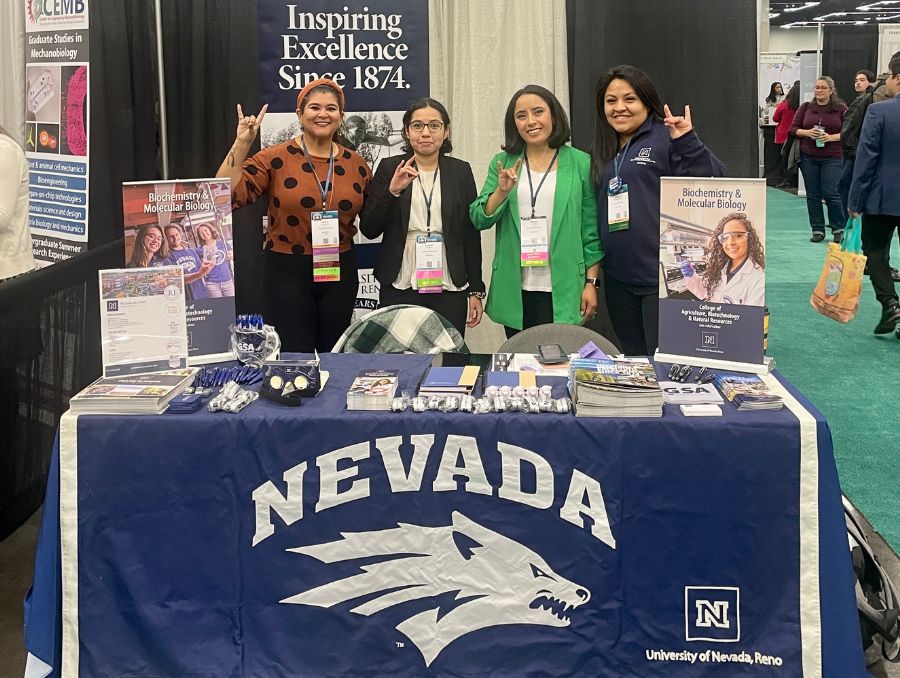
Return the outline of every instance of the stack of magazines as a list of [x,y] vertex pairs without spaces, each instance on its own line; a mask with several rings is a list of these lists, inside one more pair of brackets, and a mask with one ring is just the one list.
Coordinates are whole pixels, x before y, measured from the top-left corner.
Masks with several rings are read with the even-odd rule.
[[612,358],[608,359],[573,359],[570,364],[570,386],[576,416],[631,417],[658,417],[662,415],[663,405],[663,396],[652,365],[647,358]]
[[355,378],[347,394],[347,410],[389,410],[391,401],[394,397],[398,386],[398,370],[363,370]]
[[771,392],[759,375],[751,374],[717,373],[715,380],[716,386],[725,398],[736,405],[738,411],[765,410],[776,410],[783,408],[783,401],[782,397]]
[[100,378],[70,399],[70,411],[74,413],[156,414],[164,411],[172,399],[181,394],[192,383],[198,368],[188,368],[161,372]]

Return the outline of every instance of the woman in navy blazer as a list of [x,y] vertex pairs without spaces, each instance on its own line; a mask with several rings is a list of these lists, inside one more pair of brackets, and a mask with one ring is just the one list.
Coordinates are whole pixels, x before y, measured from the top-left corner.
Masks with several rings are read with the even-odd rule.
[[[469,219],[469,206],[476,196],[476,188],[471,168],[467,162],[447,156],[452,149],[449,137],[450,119],[446,108],[435,99],[423,98],[412,103],[403,118],[404,155],[384,159],[378,165],[369,194],[360,216],[360,231],[369,238],[383,237],[375,268],[375,276],[380,285],[380,305],[413,304],[430,308],[446,318],[464,335],[465,328],[478,325],[483,314],[482,300],[485,296],[481,270],[481,249],[480,236]],[[433,275],[431,283],[423,283],[423,271],[416,268],[416,239],[429,236],[441,237],[442,271]],[[440,285],[433,284],[439,277]]]

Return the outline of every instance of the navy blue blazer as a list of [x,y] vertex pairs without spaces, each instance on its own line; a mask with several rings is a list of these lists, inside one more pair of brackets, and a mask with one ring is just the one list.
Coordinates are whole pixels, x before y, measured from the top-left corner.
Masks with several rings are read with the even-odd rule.
[[900,216],[900,94],[892,99],[870,105],[865,115],[856,156],[852,183],[849,195],[848,207],[850,211],[871,214]]

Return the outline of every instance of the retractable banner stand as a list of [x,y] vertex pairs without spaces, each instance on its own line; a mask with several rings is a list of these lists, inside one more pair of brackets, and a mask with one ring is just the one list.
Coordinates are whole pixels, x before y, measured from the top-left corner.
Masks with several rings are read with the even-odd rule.
[[696,179],[663,177],[661,183],[659,345],[656,359],[663,362],[680,362],[741,371],[764,373],[769,370],[764,363],[765,284],[765,232],[766,196],[764,179]]
[[[402,116],[412,100],[429,95],[428,3],[421,0],[350,0],[340,3],[318,0],[298,4],[271,0],[260,0],[258,6],[261,102],[270,104],[261,128],[262,147],[281,143],[299,135],[300,128],[296,113],[296,95],[310,81],[323,77],[332,79],[343,88],[346,99],[344,134],[375,171],[380,159],[402,153]],[[379,293],[373,270],[379,240],[371,241],[358,233],[355,239],[359,273],[359,287],[353,320],[377,307]]]
[[196,364],[234,359],[230,346],[230,325],[235,319],[235,291],[230,179],[215,178],[171,181],[124,183],[123,188],[125,264],[129,268],[138,268],[181,265],[184,273],[185,303],[189,363]]
[[44,2],[40,0],[25,1],[25,95],[26,115],[25,148],[30,170],[30,195],[29,218],[35,259],[38,266],[46,266],[85,251],[88,243],[89,131],[89,79],[88,0],[72,0],[64,2]]

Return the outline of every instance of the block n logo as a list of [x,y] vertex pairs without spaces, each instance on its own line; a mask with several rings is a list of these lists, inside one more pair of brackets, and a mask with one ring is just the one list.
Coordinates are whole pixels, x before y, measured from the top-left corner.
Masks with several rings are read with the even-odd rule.
[[685,586],[685,640],[690,641],[735,642],[740,640],[740,595],[738,587],[711,587]]

